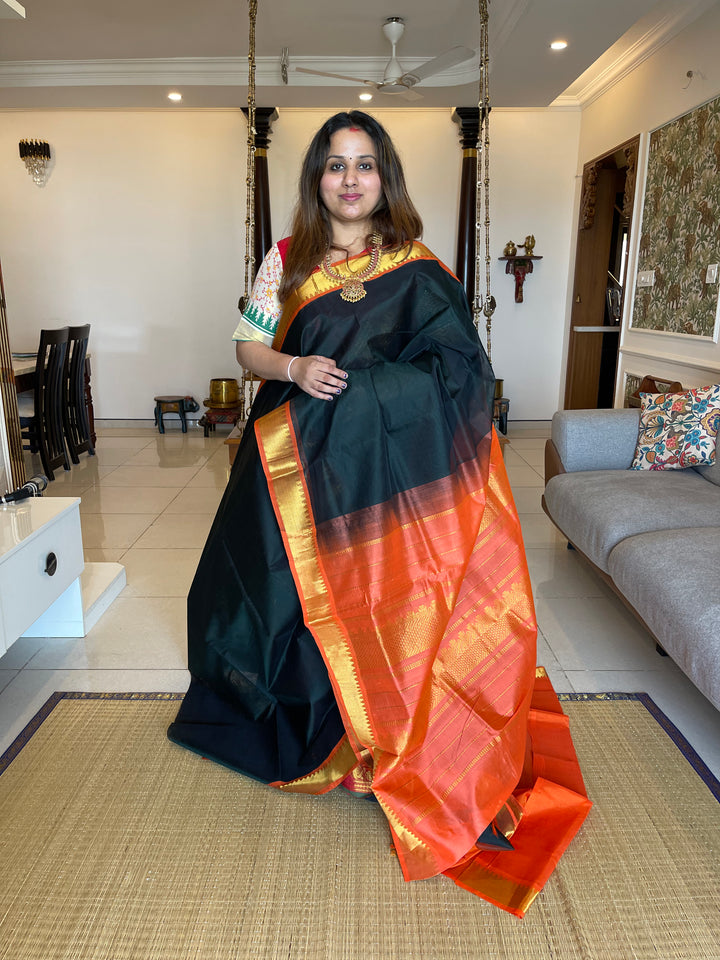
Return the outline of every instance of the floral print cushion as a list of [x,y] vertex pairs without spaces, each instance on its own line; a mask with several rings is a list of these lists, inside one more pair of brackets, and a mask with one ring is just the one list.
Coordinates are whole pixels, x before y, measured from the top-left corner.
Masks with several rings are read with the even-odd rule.
[[637,447],[631,469],[637,470],[680,469],[704,464],[709,465],[715,463],[717,434],[720,423],[720,384],[674,393],[655,394],[641,393],[641,412]]

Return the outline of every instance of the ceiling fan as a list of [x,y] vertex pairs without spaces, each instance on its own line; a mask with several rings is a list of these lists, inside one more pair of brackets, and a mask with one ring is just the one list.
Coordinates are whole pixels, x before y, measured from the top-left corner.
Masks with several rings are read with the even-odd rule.
[[388,17],[381,29],[392,46],[392,53],[381,81],[376,81],[299,67],[296,71],[364,84],[371,87],[382,93],[399,95],[408,100],[422,99],[421,94],[415,92],[412,88],[421,81],[429,77],[440,73],[474,56],[474,50],[461,46],[455,46],[411,71],[405,72],[396,56],[396,46],[405,31],[405,21],[400,17]]

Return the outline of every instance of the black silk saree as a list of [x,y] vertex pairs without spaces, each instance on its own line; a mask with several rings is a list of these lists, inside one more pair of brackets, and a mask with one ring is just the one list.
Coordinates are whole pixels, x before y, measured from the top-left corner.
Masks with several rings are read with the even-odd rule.
[[[556,701],[536,684],[534,609],[520,531],[492,421],[494,381],[459,282],[422,244],[382,257],[377,276],[365,281],[366,297],[355,304],[341,300],[338,283],[315,272],[286,304],[273,346],[287,354],[331,356],[348,374],[348,388],[330,402],[311,398],[292,383],[266,382],[260,388],[188,598],[188,656],[192,682],[169,734],[171,740],[279,789],[320,794],[341,784],[359,795],[373,794],[387,815],[401,866],[408,880],[446,872],[454,881],[522,916],[589,809],[568,735],[558,733],[563,758],[556,787],[568,801],[559,828],[541,818],[523,834],[523,810],[553,809],[557,793],[547,793],[546,723],[537,720],[538,711],[557,718]],[[516,835],[528,845],[520,876],[475,844],[489,825],[503,821],[505,836]]]

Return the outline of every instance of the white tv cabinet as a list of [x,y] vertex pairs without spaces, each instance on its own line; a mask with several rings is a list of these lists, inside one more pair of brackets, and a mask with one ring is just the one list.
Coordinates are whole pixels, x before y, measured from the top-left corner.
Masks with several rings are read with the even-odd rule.
[[126,583],[124,567],[115,563],[84,564],[78,498],[40,497],[0,506],[0,657],[20,636],[51,637],[83,637]]

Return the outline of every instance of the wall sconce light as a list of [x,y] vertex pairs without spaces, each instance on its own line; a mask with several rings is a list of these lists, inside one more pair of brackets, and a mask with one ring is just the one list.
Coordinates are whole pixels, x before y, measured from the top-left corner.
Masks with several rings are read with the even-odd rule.
[[42,186],[47,176],[47,166],[50,161],[50,144],[45,140],[21,140],[19,144],[20,150],[20,158],[23,162],[28,172],[38,186]]
[[[534,254],[535,239],[534,235],[528,235],[525,239],[524,243],[516,245],[512,240],[508,242],[503,251],[503,256],[498,259],[506,261],[506,273],[515,277],[515,303],[523,303],[523,286],[526,275],[533,272],[533,261],[543,258]],[[523,249],[526,253],[518,255],[518,248]]]
[[19,144],[19,154],[34,182],[39,185],[44,185],[46,178],[48,164],[51,158],[50,146],[46,141],[22,139]]

